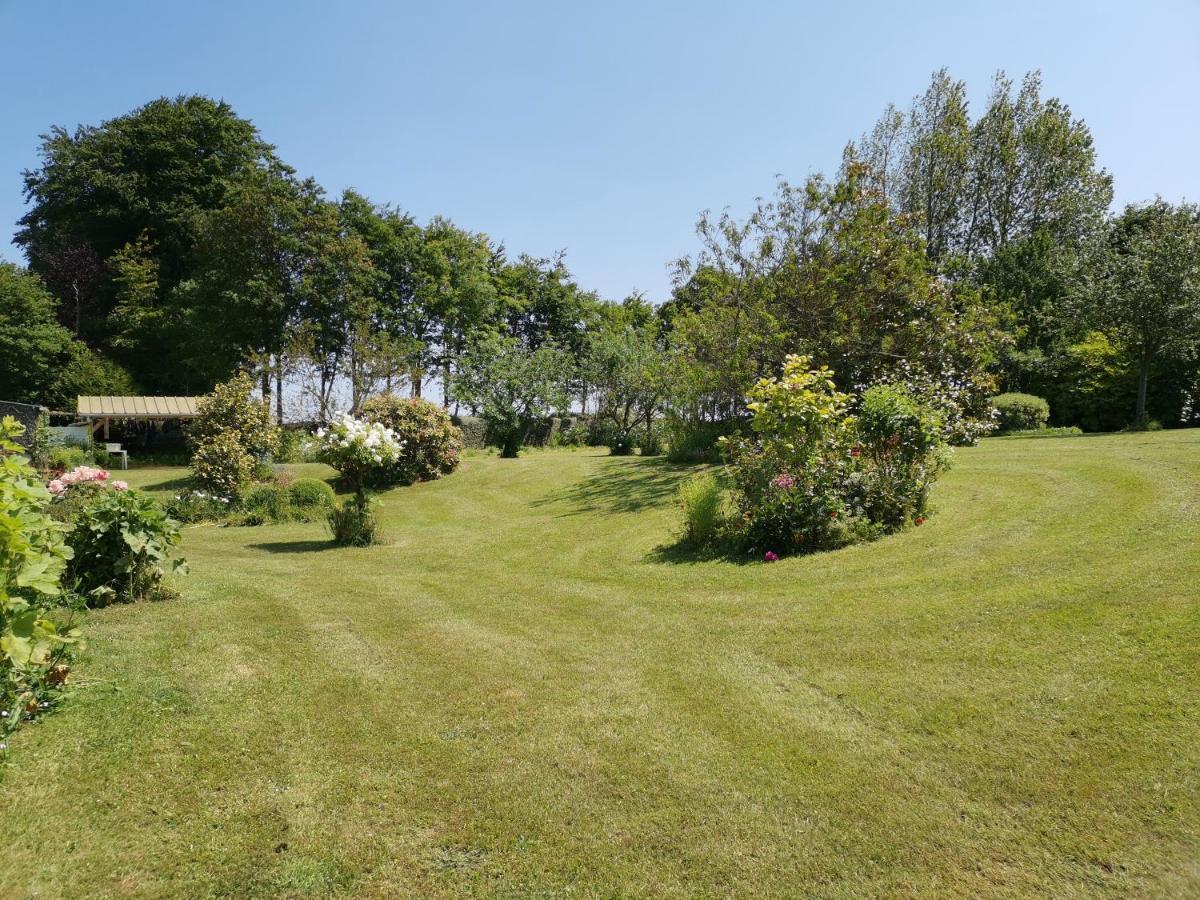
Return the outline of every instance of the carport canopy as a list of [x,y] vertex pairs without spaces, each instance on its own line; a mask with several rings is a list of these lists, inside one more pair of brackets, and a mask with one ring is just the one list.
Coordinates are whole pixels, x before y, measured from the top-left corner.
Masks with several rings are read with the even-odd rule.
[[198,416],[198,404],[201,398],[196,396],[89,396],[79,395],[77,403],[78,416],[93,423],[93,430],[101,426],[107,439],[109,423],[113,420],[136,420],[150,421],[189,420]]

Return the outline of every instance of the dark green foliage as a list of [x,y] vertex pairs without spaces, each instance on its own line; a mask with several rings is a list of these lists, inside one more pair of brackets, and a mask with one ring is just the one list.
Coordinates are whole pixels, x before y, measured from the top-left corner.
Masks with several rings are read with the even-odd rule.
[[1028,394],[1011,392],[998,395],[992,398],[991,403],[997,414],[997,420],[1000,432],[1035,430],[1044,427],[1048,422],[1050,410],[1048,402],[1042,398]]
[[236,330],[194,327],[205,314],[205,295],[190,282],[202,271],[204,260],[197,255],[208,214],[229,204],[234,187],[252,181],[287,180],[289,173],[250,122],[237,116],[227,104],[199,96],[157,99],[126,115],[72,132],[55,126],[43,140],[40,166],[25,173],[25,189],[31,208],[21,220],[16,242],[26,250],[32,268],[46,279],[61,299],[62,321],[93,346],[118,355],[144,384],[163,393],[194,393],[227,374],[237,351],[227,347]]
[[486,422],[482,417],[470,415],[459,415],[451,417],[453,424],[461,430],[464,447],[471,449],[482,449],[488,446],[488,427]]
[[397,439],[403,442],[399,460],[386,473],[386,483],[409,484],[438,478],[453,471],[458,465],[463,447],[463,433],[453,423],[449,414],[442,407],[419,398],[399,397],[391,393],[370,397],[363,406],[362,416],[369,421],[378,422],[392,429]]
[[91,490],[84,488],[70,488],[67,494],[84,489],[84,501],[72,511],[69,543],[73,551],[64,579],[93,606],[103,606],[113,602],[163,598],[171,595],[163,581],[169,572],[186,572],[186,565],[181,558],[170,558],[180,540],[179,525],[150,497],[139,492],[102,487]]
[[[12,264],[0,262],[0,399],[16,402],[57,406],[63,405],[66,399],[63,388],[64,372],[75,356],[86,352],[56,320],[55,299],[45,288],[38,277]],[[70,397],[73,409],[74,397]]]
[[720,462],[721,456],[720,439],[738,434],[740,423],[732,420],[712,421],[690,421],[674,416],[669,416],[663,421],[662,430],[667,449],[667,458],[673,462],[689,463],[702,462]]

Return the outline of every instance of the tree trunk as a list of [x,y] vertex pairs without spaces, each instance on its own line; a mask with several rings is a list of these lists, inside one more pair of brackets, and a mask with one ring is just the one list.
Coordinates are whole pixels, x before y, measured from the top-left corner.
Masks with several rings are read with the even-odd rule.
[[1147,403],[1149,372],[1149,363],[1143,361],[1138,374],[1135,425],[1140,428],[1145,426],[1147,419],[1146,407]]
[[420,398],[422,394],[422,376],[418,373],[414,373],[412,377],[411,390],[411,396],[414,398]]
[[283,382],[283,362],[281,357],[276,356],[275,376],[276,380],[275,400],[277,424],[282,425],[284,420],[283,407],[283,392],[282,388]]

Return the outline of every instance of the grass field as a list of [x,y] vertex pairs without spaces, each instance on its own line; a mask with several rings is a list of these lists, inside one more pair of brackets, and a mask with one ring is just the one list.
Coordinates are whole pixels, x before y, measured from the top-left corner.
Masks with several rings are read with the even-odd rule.
[[[770,565],[694,560],[662,549],[673,541],[675,485],[688,472],[655,459],[609,458],[590,452],[539,452],[514,461],[474,456],[452,478],[387,494],[383,512],[394,544],[372,549],[330,549],[320,525],[187,529],[184,548],[193,568],[178,601],[109,608],[89,616],[90,647],[64,708],[15,737],[0,815],[0,897],[329,895],[652,896],[689,895],[1197,895],[1200,891],[1200,430],[1151,434],[994,441],[959,452],[926,525],[874,544]],[[141,485],[166,487],[182,470],[131,471]]]

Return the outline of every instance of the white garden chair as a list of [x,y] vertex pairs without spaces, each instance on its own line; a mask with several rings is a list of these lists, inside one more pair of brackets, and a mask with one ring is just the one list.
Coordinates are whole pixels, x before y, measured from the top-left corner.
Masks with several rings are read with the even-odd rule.
[[128,452],[122,448],[121,443],[106,443],[105,446],[106,451],[109,456],[119,456],[121,459],[121,466],[122,470],[128,470]]

